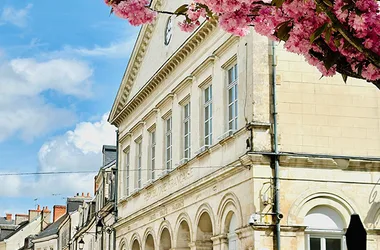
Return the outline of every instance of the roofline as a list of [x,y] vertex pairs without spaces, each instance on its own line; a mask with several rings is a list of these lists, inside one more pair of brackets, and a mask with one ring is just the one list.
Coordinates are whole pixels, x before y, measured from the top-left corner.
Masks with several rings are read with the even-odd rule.
[[[112,105],[111,110],[108,117],[107,121],[112,124],[111,120],[113,120],[111,116],[113,116],[114,110],[116,111],[117,107],[117,101],[124,90],[123,88],[122,90],[124,80],[126,77],[129,70],[130,72],[130,68],[136,57],[137,51],[138,46],[137,45],[139,40],[142,40],[143,34],[145,34],[145,32],[147,25],[142,25],[140,29],[135,43],[131,54],[130,56],[121,81],[121,83],[118,90]],[[144,28],[144,33],[143,31]]]
[[48,235],[38,238],[33,239],[32,242],[35,243],[39,243],[41,242],[50,240],[58,238],[58,233],[56,233],[54,234]]
[[[126,102],[120,112],[119,112],[112,117],[114,119],[108,119],[109,123],[119,128],[118,120],[123,119],[123,114],[129,107],[145,89],[161,73],[162,73],[164,68],[168,66],[168,65],[180,52],[184,50],[185,46],[189,45],[191,41],[195,41],[195,37],[200,36],[201,32],[206,32],[208,29],[211,33],[217,25],[215,20],[210,20],[208,21],[206,20],[197,27],[195,31],[188,36],[185,40],[165,61],[152,75],[138,91],[130,98]],[[183,61],[179,62],[180,63]]]

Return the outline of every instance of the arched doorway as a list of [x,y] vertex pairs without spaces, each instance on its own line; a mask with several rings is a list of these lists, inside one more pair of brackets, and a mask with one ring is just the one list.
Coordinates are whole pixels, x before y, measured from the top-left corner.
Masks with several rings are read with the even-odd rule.
[[159,250],[167,250],[171,249],[172,245],[171,244],[171,239],[169,230],[166,228],[165,227],[162,231],[160,238],[160,241]]
[[227,237],[228,250],[238,250],[238,240],[237,235],[235,231],[237,228],[237,218],[235,214],[231,211],[227,214],[225,228],[226,229]]
[[184,219],[180,224],[178,229],[177,242],[176,244],[178,249],[185,250],[187,249],[190,250],[189,244],[191,240],[190,235],[190,229],[188,224]]
[[198,244],[201,249],[209,250],[208,249],[212,250],[213,246],[213,242],[212,242],[211,238],[213,235],[213,228],[211,219],[208,213],[207,212],[203,212],[199,219],[197,227],[197,246]]
[[154,250],[155,248],[153,236],[150,234],[149,234],[146,239],[145,244],[145,250]]
[[137,239],[135,239],[132,245],[132,250],[140,250],[140,245]]
[[307,244],[306,249],[309,250],[320,250],[324,249],[329,250],[343,250],[345,245],[344,240],[344,232],[343,230],[346,226],[342,217],[336,210],[327,206],[316,206],[308,212],[304,219],[304,223],[307,227],[306,231],[305,229],[307,239],[306,240]]

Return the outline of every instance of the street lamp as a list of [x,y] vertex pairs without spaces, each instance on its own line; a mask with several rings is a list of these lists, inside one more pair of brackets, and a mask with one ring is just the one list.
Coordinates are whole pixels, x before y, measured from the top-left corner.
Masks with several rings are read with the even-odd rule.
[[84,243],[83,238],[81,238],[81,240],[79,242],[79,250],[83,250],[84,248],[85,241]]
[[104,225],[101,219],[100,219],[96,225],[96,232],[102,232]]

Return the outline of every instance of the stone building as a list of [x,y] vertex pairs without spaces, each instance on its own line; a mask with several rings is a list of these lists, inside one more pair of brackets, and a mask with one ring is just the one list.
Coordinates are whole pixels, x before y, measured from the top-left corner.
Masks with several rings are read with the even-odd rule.
[[78,250],[80,246],[80,242],[82,242],[84,250],[113,250],[114,248],[115,233],[112,227],[114,220],[114,206],[115,184],[116,147],[112,146],[104,145],[102,150],[103,156],[103,161],[102,166],[94,179],[94,190],[95,196],[93,200],[85,202],[79,207],[77,224],[75,224],[76,230],[71,239],[72,250]]
[[32,241],[35,250],[58,250],[59,243],[58,239],[59,229],[62,222],[66,220],[69,215],[66,212],[66,206],[59,205],[55,205],[54,207],[53,205],[53,222],[49,225],[41,232],[37,235],[36,235]]
[[[368,249],[380,249],[379,228],[380,197],[376,197],[380,163],[380,96],[376,88],[365,82],[350,79],[345,85],[340,76],[320,78],[320,73],[295,54],[287,53],[282,47],[253,32],[241,39],[221,31],[214,22],[204,22],[191,34],[180,31],[176,24],[178,20],[173,16],[159,15],[155,23],[142,26],[110,114],[109,121],[118,128],[118,182],[117,197],[116,248],[121,250],[186,249],[196,250],[275,249],[275,224],[279,223],[281,249],[332,250],[345,249],[345,231],[352,213],[360,214],[368,233]],[[151,4],[158,9],[173,10],[181,4],[177,1],[155,1]]]
[[[17,223],[17,226],[11,232],[7,232],[6,236],[0,240],[0,250],[7,250],[30,249],[32,246],[32,241],[33,237],[45,229],[50,222],[50,218],[51,212],[46,206],[42,208],[38,205],[36,209],[32,209],[28,211],[28,215],[16,215],[15,218],[14,223]],[[7,216],[8,220],[13,222],[11,213]]]

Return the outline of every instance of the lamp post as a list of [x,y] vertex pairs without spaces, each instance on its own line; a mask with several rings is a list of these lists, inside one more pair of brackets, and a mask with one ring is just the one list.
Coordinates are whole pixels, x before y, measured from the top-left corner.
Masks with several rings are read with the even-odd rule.
[[102,232],[103,230],[104,225],[101,219],[100,219],[96,225],[96,232]]
[[78,242],[79,246],[79,250],[83,250],[84,248],[85,241],[84,243],[83,238],[80,238],[82,239]]

